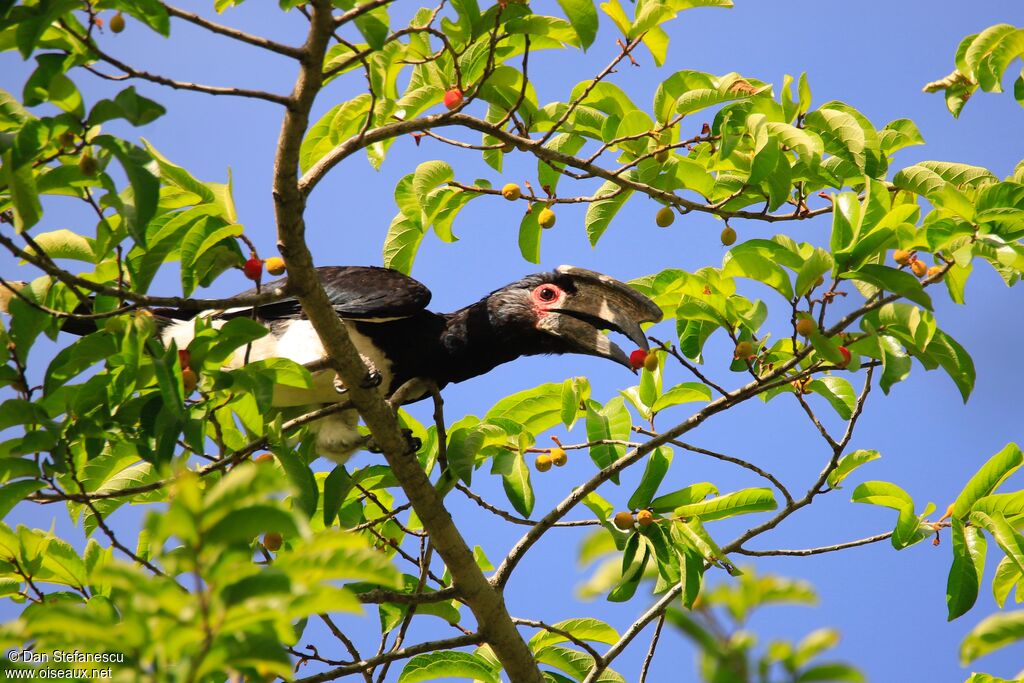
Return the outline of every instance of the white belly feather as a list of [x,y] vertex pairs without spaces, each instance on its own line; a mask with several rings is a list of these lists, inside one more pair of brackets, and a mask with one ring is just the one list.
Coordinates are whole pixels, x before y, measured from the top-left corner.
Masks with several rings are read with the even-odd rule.
[[[249,360],[254,361],[269,358],[285,358],[303,365],[319,362],[325,355],[322,343],[309,320],[294,320],[279,328],[284,330],[280,336],[271,333],[253,342],[249,351]],[[317,434],[319,453],[341,463],[364,442],[357,430],[358,416],[354,409],[330,416],[309,425]],[[277,407],[313,406],[338,402],[343,396],[336,390],[334,373],[330,370],[314,372],[310,389],[284,386],[275,386],[273,404]],[[386,390],[390,387],[392,376],[392,364],[372,343],[370,339],[349,326],[349,336],[365,362],[371,365],[381,376],[381,386]],[[166,327],[161,334],[161,342],[167,346],[173,340],[179,349],[185,349],[194,337],[194,321],[175,321]],[[226,369],[236,369],[244,364],[246,352],[244,348],[236,351],[225,365]],[[214,328],[222,327],[225,321],[213,321]]]

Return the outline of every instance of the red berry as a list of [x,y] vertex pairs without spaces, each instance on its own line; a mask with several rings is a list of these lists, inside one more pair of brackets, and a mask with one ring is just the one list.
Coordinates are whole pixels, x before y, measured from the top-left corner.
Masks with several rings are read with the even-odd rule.
[[177,351],[178,355],[179,365],[183,368],[190,367],[190,352],[186,349],[180,349]]
[[843,362],[837,365],[838,367],[843,368],[847,367],[850,363],[852,358],[851,353],[845,346],[839,346],[838,349],[843,358]]
[[443,100],[445,106],[450,110],[457,108],[463,101],[463,93],[459,88],[453,87],[445,92]]
[[644,366],[644,363],[647,357],[647,351],[640,349],[636,349],[630,354],[629,361],[631,366],[634,370],[638,370]]
[[253,253],[243,266],[243,272],[247,278],[254,281],[258,281],[262,275],[263,267],[263,261],[258,258]]

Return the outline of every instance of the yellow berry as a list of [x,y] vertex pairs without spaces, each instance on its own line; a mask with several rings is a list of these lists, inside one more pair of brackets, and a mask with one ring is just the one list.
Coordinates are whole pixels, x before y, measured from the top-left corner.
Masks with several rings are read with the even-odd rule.
[[78,163],[78,168],[83,175],[87,177],[94,177],[97,173],[99,168],[98,161],[87,151],[80,156]]
[[196,388],[198,384],[198,375],[194,370],[186,366],[182,371],[183,387],[186,395],[190,395]]
[[893,258],[895,262],[901,265],[906,265],[910,263],[913,256],[912,252],[902,249],[898,249],[893,252]]
[[621,511],[616,513],[613,519],[613,524],[619,529],[624,531],[631,530],[634,525],[634,518],[632,513],[628,511]]
[[638,512],[636,517],[638,525],[641,527],[647,527],[654,523],[655,519],[653,514],[650,510],[644,509]]
[[944,270],[942,266],[936,266],[929,267],[925,275],[929,278],[941,279]]
[[562,467],[567,463],[567,454],[565,450],[560,448],[553,448],[550,452],[549,457],[551,461],[555,466]]
[[285,263],[281,257],[275,257],[277,256],[265,259],[264,264],[265,268],[270,275],[282,275],[286,270]]
[[804,337],[808,337],[815,332],[817,327],[814,321],[808,317],[803,317],[798,320],[795,327],[798,334]]
[[112,33],[120,33],[125,29],[126,23],[122,12],[118,12],[110,19],[109,26]]
[[545,229],[550,229],[556,224],[556,214],[549,208],[546,207],[541,210],[538,216],[538,222],[541,227]]
[[724,246],[730,246],[736,242],[737,236],[736,232],[731,226],[726,226],[722,231],[720,236],[721,242]]
[[675,221],[675,212],[668,206],[660,208],[656,215],[656,224],[662,228],[670,226]]
[[661,148],[655,153],[654,158],[658,163],[663,164],[667,162],[670,156],[670,150],[666,148]]
[[750,341],[741,341],[736,345],[734,355],[735,359],[745,360],[753,356],[755,351],[754,346]]
[[553,463],[550,455],[545,453],[538,456],[535,461],[535,466],[538,472],[546,472],[551,469]]
[[919,260],[915,260],[910,263],[911,270],[915,276],[920,278],[925,276],[927,272],[928,268],[926,264],[922,261]]
[[506,200],[513,201],[518,200],[521,196],[521,191],[519,186],[514,183],[507,183],[501,190],[501,194]]
[[645,358],[643,363],[643,367],[649,372],[653,372],[658,369],[659,363],[658,356],[653,352],[648,352]]

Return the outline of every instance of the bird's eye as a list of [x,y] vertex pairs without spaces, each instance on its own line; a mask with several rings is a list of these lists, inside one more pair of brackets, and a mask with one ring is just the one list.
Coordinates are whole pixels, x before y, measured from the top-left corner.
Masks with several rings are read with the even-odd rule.
[[546,283],[538,286],[532,290],[531,297],[535,305],[548,305],[553,304],[558,301],[563,297],[564,293],[557,285]]

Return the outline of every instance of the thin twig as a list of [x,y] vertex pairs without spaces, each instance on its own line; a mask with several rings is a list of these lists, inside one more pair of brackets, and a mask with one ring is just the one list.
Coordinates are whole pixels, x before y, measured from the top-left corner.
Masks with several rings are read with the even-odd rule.
[[234,28],[215,23],[198,15],[162,2],[169,15],[182,19],[215,33],[229,37],[236,40],[296,59],[302,59],[305,54],[303,48],[278,43],[261,36],[250,34]]

